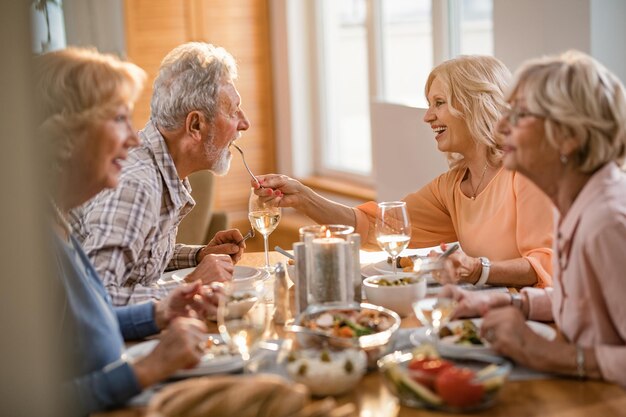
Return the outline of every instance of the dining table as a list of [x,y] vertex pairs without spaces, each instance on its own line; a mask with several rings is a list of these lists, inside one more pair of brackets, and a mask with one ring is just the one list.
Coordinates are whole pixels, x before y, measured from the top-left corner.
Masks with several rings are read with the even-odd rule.
[[[626,416],[626,391],[616,384],[593,380],[582,380],[545,374],[534,378],[507,381],[498,394],[497,402],[491,407],[470,414],[477,416],[536,416],[551,417]],[[357,407],[359,417],[434,417],[458,415],[449,413],[402,406],[397,398],[384,384],[382,375],[376,371],[371,371],[365,375],[358,385],[349,393],[336,398],[339,404],[352,403]],[[106,412],[91,414],[98,417],[140,417],[146,415],[146,406],[139,407],[126,407]],[[253,252],[244,254],[238,265],[257,267],[264,265],[264,252]],[[401,330],[422,326],[413,314],[401,320]],[[270,252],[270,259],[272,264],[286,261],[285,256],[277,252]],[[208,330],[216,333],[217,325]]]

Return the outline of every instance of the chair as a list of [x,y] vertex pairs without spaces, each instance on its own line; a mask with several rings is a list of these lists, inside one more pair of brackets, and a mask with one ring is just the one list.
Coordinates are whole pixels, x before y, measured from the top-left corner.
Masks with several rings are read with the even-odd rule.
[[226,229],[228,222],[228,217],[226,212],[213,212],[214,192],[214,176],[208,169],[190,174],[189,179],[192,189],[192,195],[197,204],[194,208],[181,222],[178,228],[177,237],[177,242],[181,243],[203,245],[207,244],[218,231]]
[[373,101],[371,105],[372,147],[374,175],[378,201],[398,200],[408,194],[416,191],[425,185],[437,176],[449,169],[444,154],[437,150],[434,134],[429,125],[422,121],[427,110],[398,104]]

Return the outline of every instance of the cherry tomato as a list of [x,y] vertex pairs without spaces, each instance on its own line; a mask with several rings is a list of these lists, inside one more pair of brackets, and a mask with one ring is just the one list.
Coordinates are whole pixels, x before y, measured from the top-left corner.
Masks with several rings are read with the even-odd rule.
[[408,365],[410,377],[415,381],[430,388],[434,388],[435,381],[438,374],[444,370],[452,366],[452,363],[448,361],[440,359],[433,359],[415,358]]
[[484,388],[482,384],[472,382],[475,373],[467,368],[449,367],[438,374],[435,384],[436,391],[445,403],[457,407],[469,407],[480,403],[484,395]]

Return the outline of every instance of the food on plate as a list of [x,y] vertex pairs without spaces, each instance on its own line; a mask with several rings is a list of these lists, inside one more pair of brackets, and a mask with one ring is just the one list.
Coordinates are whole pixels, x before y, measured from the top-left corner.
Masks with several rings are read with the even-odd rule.
[[403,286],[415,283],[418,281],[412,277],[402,277],[392,280],[390,280],[383,278],[369,281],[372,284],[380,286]]
[[[405,271],[408,272],[413,271],[414,264],[414,260],[418,258],[417,254],[411,256],[398,256],[396,259],[396,265],[398,268],[402,268],[404,272]],[[387,257],[387,263],[392,264],[393,261],[391,257]]]
[[465,345],[482,346],[485,344],[483,340],[479,335],[479,329],[472,320],[465,320],[458,326],[450,327],[449,325],[442,328],[439,333],[439,337],[443,340],[459,345]]
[[362,377],[366,370],[367,359],[365,353],[358,349],[347,349],[336,351],[325,349],[320,350],[314,349],[305,349],[291,352],[288,359],[287,372],[294,381],[305,384],[315,396],[337,395],[342,394],[353,387]]
[[213,358],[218,357],[229,356],[237,353],[232,350],[228,345],[220,340],[216,339],[210,336],[206,341],[204,347],[205,355],[212,355]]
[[[429,347],[421,347],[413,351],[409,361],[402,363],[394,361],[391,355],[382,359],[380,365],[387,382],[392,384],[392,388],[403,401],[408,400],[409,405],[416,403],[432,408],[470,409],[483,404],[504,384],[508,370],[494,364],[489,365],[477,372],[464,366],[460,366],[439,357],[437,352]],[[400,351],[394,354],[399,355]]]
[[380,332],[388,329],[394,324],[394,320],[388,315],[380,311],[367,309],[359,310],[347,310],[338,309],[326,311],[316,316],[311,317],[304,320],[301,325],[313,330],[327,335],[345,338],[355,338]]

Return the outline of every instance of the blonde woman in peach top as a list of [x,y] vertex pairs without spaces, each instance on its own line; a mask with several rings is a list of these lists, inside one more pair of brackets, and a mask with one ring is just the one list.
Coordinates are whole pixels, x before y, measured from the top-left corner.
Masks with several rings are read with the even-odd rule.
[[[529,181],[518,175],[502,170],[502,151],[496,146],[496,124],[506,107],[504,92],[511,73],[496,58],[485,56],[463,56],[445,62],[433,69],[426,83],[426,95],[429,105],[424,121],[432,127],[439,150],[447,154],[450,167],[448,171],[417,192],[404,197],[410,214],[412,233],[410,247],[429,247],[445,242],[459,241],[463,250],[453,254],[450,258],[454,267],[453,279],[457,282],[514,286],[546,286],[551,284],[552,209],[550,201]],[[281,206],[294,207],[319,223],[337,223],[354,225],[367,246],[376,247],[374,231],[377,205],[371,202],[352,208],[326,199],[294,179],[278,174],[258,177],[264,188],[257,191],[260,195],[280,199]]]
[[[458,316],[469,316],[488,311],[484,318],[481,331],[496,350],[522,364],[539,370],[575,376],[597,378],[618,383],[626,388],[626,255],[626,173],[620,169],[626,155],[626,92],[619,80],[598,62],[581,52],[569,52],[561,56],[530,61],[521,68],[510,98],[512,110],[501,120],[500,129],[504,135],[505,167],[519,172],[531,179],[554,203],[557,209],[557,238],[554,245],[556,257],[553,289],[525,288],[520,295],[494,294],[472,294],[451,286],[443,289],[459,301]],[[549,341],[535,334],[525,323],[526,318],[555,322],[564,337]]]

